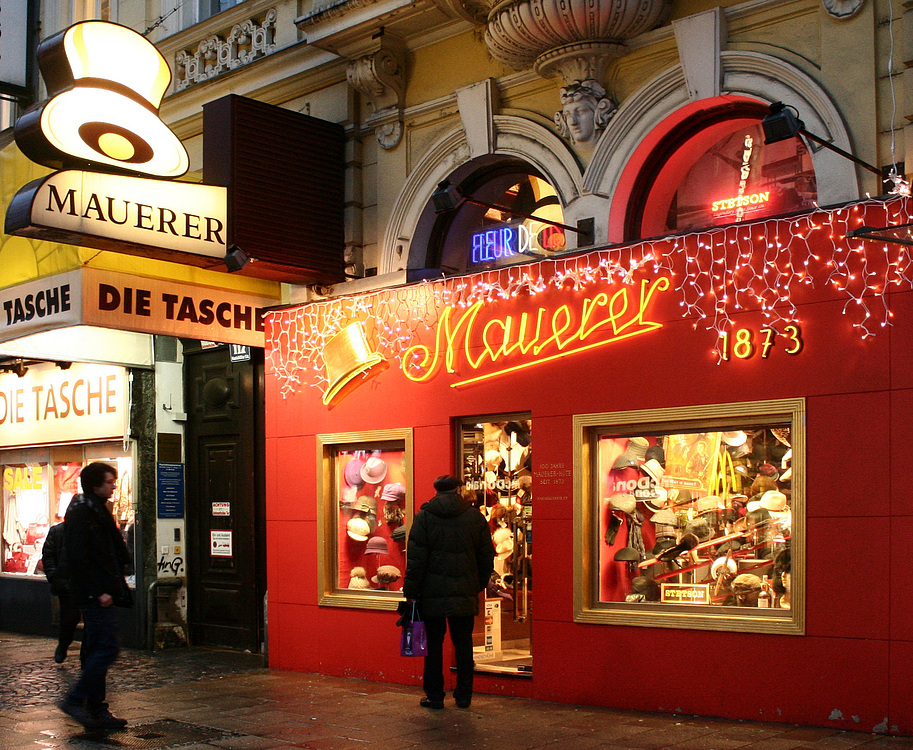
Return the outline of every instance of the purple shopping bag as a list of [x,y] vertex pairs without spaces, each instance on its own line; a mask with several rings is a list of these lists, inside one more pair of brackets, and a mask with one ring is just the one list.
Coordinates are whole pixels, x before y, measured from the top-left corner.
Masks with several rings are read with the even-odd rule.
[[427,641],[424,623],[420,619],[414,601],[410,620],[403,625],[401,639],[401,655],[410,657],[417,656],[425,656],[427,653]]

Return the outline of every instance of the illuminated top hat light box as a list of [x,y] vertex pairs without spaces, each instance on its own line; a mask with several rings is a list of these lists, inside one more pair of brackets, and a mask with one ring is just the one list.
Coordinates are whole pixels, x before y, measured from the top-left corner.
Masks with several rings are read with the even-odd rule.
[[85,21],[74,25],[42,42],[38,49],[38,63],[49,92],[49,99],[36,105],[21,116],[15,126],[16,142],[27,158],[55,169],[89,166],[104,171],[123,171],[164,178],[177,178],[189,169],[188,155],[181,142],[159,117],[159,106],[171,80],[169,65],[153,44],[133,30],[121,25],[100,21]]

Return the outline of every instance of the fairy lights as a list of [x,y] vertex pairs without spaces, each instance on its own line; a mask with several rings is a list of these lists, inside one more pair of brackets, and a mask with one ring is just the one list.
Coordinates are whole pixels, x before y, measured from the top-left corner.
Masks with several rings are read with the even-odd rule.
[[761,324],[776,331],[799,321],[800,305],[810,299],[844,299],[843,312],[863,339],[875,336],[879,329],[892,324],[887,295],[892,291],[913,289],[913,257],[908,246],[855,239],[847,235],[862,224],[889,227],[911,222],[912,201],[907,195],[883,201],[871,200],[794,217],[742,223],[564,257],[303,305],[296,308],[268,313],[267,336],[268,359],[285,398],[305,385],[326,390],[328,382],[323,359],[323,345],[349,323],[360,320],[373,349],[392,365],[414,367],[420,346],[432,344],[440,317],[447,308],[454,314],[480,303],[484,306],[519,297],[530,299],[529,310],[540,306],[532,299],[542,294],[593,294],[606,286],[637,283],[639,279],[666,276],[682,317],[698,329],[716,332],[716,340],[733,327],[733,315],[749,312],[761,314]]

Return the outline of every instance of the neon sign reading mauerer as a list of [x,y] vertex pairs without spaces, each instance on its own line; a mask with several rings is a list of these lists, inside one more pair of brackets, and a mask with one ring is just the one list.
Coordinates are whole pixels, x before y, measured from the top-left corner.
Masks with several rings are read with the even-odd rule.
[[639,285],[625,285],[613,292],[601,292],[582,299],[578,304],[563,304],[552,310],[543,307],[519,315],[483,316],[482,311],[491,309],[490,303],[478,302],[464,310],[450,305],[443,308],[436,326],[433,347],[420,344],[409,347],[402,359],[402,370],[407,378],[416,382],[428,381],[442,367],[449,373],[481,370],[487,363],[504,363],[500,369],[465,378],[450,385],[455,386],[476,382],[585,351],[661,328],[662,324],[648,319],[648,312],[655,294],[671,287],[667,276],[643,281]]

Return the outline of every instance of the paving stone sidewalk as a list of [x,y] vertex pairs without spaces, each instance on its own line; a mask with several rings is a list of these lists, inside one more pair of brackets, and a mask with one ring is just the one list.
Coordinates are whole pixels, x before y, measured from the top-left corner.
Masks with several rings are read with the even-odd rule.
[[53,639],[0,633],[0,750],[139,748],[143,750],[274,750],[293,748],[316,750],[384,750],[489,748],[493,750],[734,750],[850,750],[854,748],[913,750],[913,739],[774,724],[580,707],[477,694],[470,709],[431,711],[418,708],[418,688],[266,669],[258,655],[192,649],[173,649],[154,653],[125,650],[112,670],[109,686],[112,711],[131,722],[125,730],[106,734],[85,732],[54,705],[78,670],[78,651],[74,647],[63,666],[52,663]]

